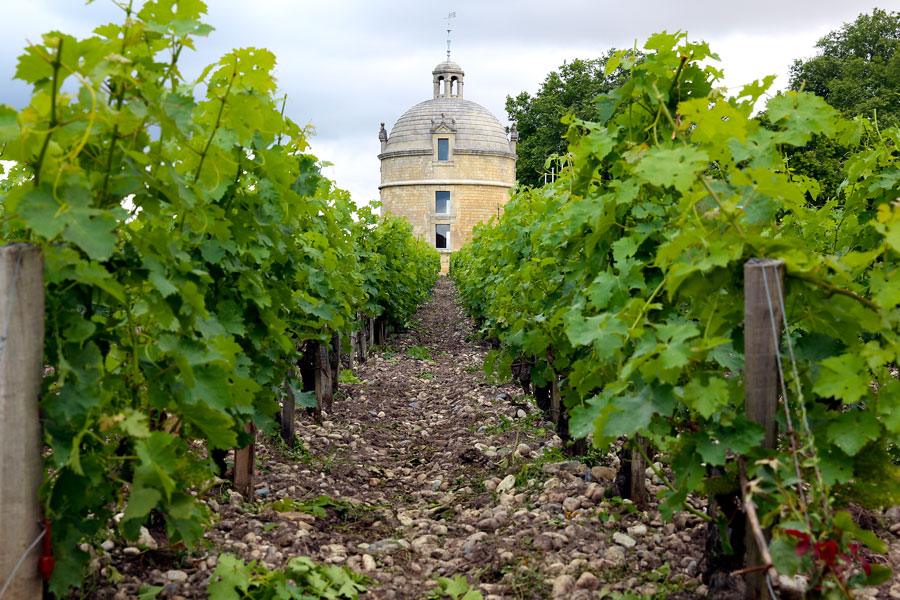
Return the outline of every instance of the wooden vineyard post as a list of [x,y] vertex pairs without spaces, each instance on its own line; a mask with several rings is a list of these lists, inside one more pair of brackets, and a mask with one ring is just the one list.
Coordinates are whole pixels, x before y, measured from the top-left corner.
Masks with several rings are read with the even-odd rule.
[[635,435],[633,442],[635,449],[632,451],[630,467],[631,471],[629,497],[636,508],[643,510],[647,506],[646,497],[646,471],[647,465],[642,452],[646,452],[647,448],[647,441],[642,435]]
[[[40,249],[26,244],[10,244],[0,248],[0,529],[3,533],[3,542],[0,546],[0,585],[5,584],[19,561],[41,533],[39,491],[43,475],[42,458],[42,435],[38,404],[41,383],[44,331],[44,302],[43,259]],[[11,580],[5,598],[42,598],[42,583],[38,570],[39,546],[32,548]]]
[[349,333],[350,347],[349,345],[347,356],[347,367],[352,373],[354,366],[354,353],[358,351],[358,342],[355,331],[351,329]]
[[294,375],[294,371],[288,371],[288,378],[284,383],[282,411],[281,416],[281,436],[289,448],[293,448],[295,443],[295,429],[296,401],[290,384],[290,380]]
[[374,318],[370,318],[367,320],[368,334],[368,338],[367,340],[369,344],[373,346],[376,345],[374,323]]
[[560,412],[560,396],[557,376],[556,378],[555,374],[551,382],[550,414],[550,420],[555,424],[559,422]]
[[256,430],[255,425],[251,422],[244,425],[244,431],[251,434],[253,438],[247,447],[235,450],[235,462],[233,474],[233,482],[235,490],[243,496],[245,501],[251,501],[254,488],[254,482],[255,444]]
[[[776,448],[776,417],[779,383],[777,361],[782,331],[782,314],[783,298],[778,291],[784,289],[784,263],[778,260],[753,258],[744,264],[744,304],[745,368],[744,372],[745,388],[745,408],[748,418],[762,425],[765,430],[763,448]],[[763,598],[767,593],[764,571],[759,570],[746,574],[746,598]],[[746,568],[763,566],[761,551],[748,524],[746,538]]]
[[315,389],[317,404],[317,420],[321,420],[321,411],[324,409],[330,413],[333,405],[333,394],[331,384],[331,372],[329,359],[327,345],[323,343],[316,343],[317,347],[315,365]]
[[341,370],[341,359],[342,351],[341,336],[337,331],[332,334],[329,358],[330,364],[330,370],[332,390],[332,395],[338,391],[339,383],[339,378]]
[[361,364],[367,362],[367,349],[366,330],[364,324],[363,327],[357,332],[358,346],[358,360]]

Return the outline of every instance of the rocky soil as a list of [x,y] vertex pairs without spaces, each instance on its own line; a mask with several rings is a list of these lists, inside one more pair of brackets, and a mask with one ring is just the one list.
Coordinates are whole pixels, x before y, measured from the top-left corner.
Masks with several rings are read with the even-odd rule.
[[[156,549],[158,535],[146,530],[138,545],[126,546],[108,539],[94,563],[100,574],[90,598],[136,598],[140,584],[166,586],[157,598],[206,598],[204,591],[221,553],[230,553],[278,569],[294,556],[307,556],[326,564],[345,565],[373,579],[365,597],[384,600],[427,598],[437,578],[461,574],[488,599],[594,599],[629,592],[628,598],[699,598],[708,595],[700,576],[706,526],[696,517],[682,513],[666,524],[654,506],[644,513],[607,493],[619,463],[613,455],[593,453],[577,462],[564,459],[551,427],[515,385],[486,382],[481,367],[488,347],[474,339],[472,328],[456,303],[453,285],[443,277],[410,332],[395,335],[366,362],[353,370],[362,383],[341,384],[333,410],[319,426],[303,415],[298,422],[298,445],[292,450],[275,438],[260,439],[257,456],[259,472],[254,498],[243,498],[223,483],[205,496],[216,521],[198,550],[179,552]],[[862,592],[857,597],[900,598],[900,583],[896,581]],[[882,532],[891,544],[889,561],[900,566],[900,543],[894,534]],[[900,533],[900,514],[887,512],[885,526]],[[648,490],[652,496],[660,483],[648,472]],[[320,515],[305,513],[318,497]]]

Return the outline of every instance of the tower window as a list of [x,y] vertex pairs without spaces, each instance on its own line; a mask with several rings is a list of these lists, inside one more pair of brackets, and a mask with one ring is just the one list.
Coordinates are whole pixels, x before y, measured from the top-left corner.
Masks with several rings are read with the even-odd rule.
[[435,191],[435,214],[448,214],[449,210],[450,192],[448,191]]
[[435,247],[438,249],[449,249],[449,236],[450,224],[437,224],[435,227]]
[[438,144],[438,161],[449,161],[449,138],[438,138],[437,142]]

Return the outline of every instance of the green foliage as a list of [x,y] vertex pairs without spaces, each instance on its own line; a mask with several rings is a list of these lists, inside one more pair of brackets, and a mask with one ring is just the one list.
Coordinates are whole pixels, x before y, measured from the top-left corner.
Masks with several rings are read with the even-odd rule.
[[[810,91],[827,100],[829,104],[850,118],[858,116],[867,117],[881,127],[900,125],[900,19],[900,13],[888,12],[875,8],[871,14],[860,14],[855,21],[827,34],[816,43],[817,55],[809,59],[795,60],[791,68],[790,89]],[[843,140],[814,134],[810,142],[801,147],[785,149],[789,165],[795,172],[816,180],[818,184],[810,193],[811,200],[821,202],[840,194],[842,164],[857,149]]]
[[355,375],[351,369],[342,369],[339,375],[338,383],[361,383],[361,380]]
[[340,518],[343,518],[352,511],[357,506],[347,501],[335,499],[327,495],[321,495],[310,501],[300,501],[289,498],[283,498],[270,503],[267,506],[278,512],[299,512],[311,514],[317,517],[323,518],[327,517],[326,509],[330,508],[335,511]]
[[549,73],[534,96],[522,91],[516,97],[506,96],[506,110],[510,120],[516,122],[519,135],[517,146],[517,179],[521,184],[539,186],[543,181],[543,174],[548,171],[547,160],[554,155],[565,155],[567,145],[564,138],[567,127],[560,121],[567,113],[583,119],[590,118],[596,111],[595,97],[618,87],[627,76],[628,62],[609,72],[604,71],[609,59],[616,55],[613,48],[602,57],[595,59],[575,59],[560,66],[559,70]]
[[46,286],[45,363],[53,368],[43,381],[42,402],[47,477],[41,492],[47,517],[53,521],[56,566],[49,588],[59,596],[80,583],[89,555],[77,546],[106,528],[111,516],[122,509],[121,534],[133,540],[151,513],[162,516],[170,540],[192,543],[200,537],[209,514],[190,492],[215,474],[205,449],[191,442],[203,439],[209,449],[237,447],[251,442],[242,429],[248,421],[270,430],[278,408],[272,391],[290,377],[298,340],[330,340],[330,330],[346,330],[359,312],[404,321],[428,292],[438,272],[438,253],[413,237],[409,225],[392,219],[378,220],[368,208],[357,211],[348,194],[322,176],[316,158],[307,154],[306,131],[283,115],[283,99],[275,96],[274,55],[260,48],[236,49],[188,79],[177,59],[212,28],[200,21],[207,8],[199,1],[150,0],[135,12],[126,6],[123,23],[103,25],[83,41],[54,31],[21,55],[15,77],[33,85],[32,101],[22,112],[0,105],[0,159],[17,163],[0,186],[0,236],[7,242],[28,241],[43,248]]
[[450,598],[452,600],[483,600],[483,595],[477,590],[471,589],[466,577],[458,573],[452,578],[441,577],[436,580],[438,584],[429,594],[429,598],[433,598],[438,599],[444,597]]
[[825,99],[834,107],[849,117],[862,116],[874,119],[876,114],[880,126],[900,125],[900,13],[875,8],[871,14],[860,14],[855,21],[825,35],[816,44],[817,54],[812,58],[794,61],[790,75],[790,88],[795,90],[805,89]]
[[[849,120],[811,93],[788,92],[769,99],[766,124],[750,116],[773,79],[751,83],[730,97],[717,84],[722,72],[707,63],[716,57],[705,43],[687,43],[683,33],[661,34],[648,39],[646,60],[631,67],[631,76],[621,87],[601,97],[591,119],[569,118],[567,165],[554,184],[516,193],[500,218],[478,228],[472,242],[451,257],[451,271],[468,311],[503,343],[485,367],[508,377],[512,363],[523,357],[532,365],[532,380],[539,385],[557,376],[574,437],[593,436],[594,445],[602,450],[619,437],[645,436],[671,462],[675,489],[662,494],[664,514],[707,487],[706,465],[721,467],[729,480],[738,480],[730,454],[760,459],[750,474],[759,480],[754,496],[772,525],[796,519],[818,541],[832,540],[848,553],[850,540],[837,535],[832,513],[836,484],[846,497],[855,486],[867,486],[857,497],[879,505],[894,499],[895,490],[875,484],[867,474],[893,468],[885,448],[898,443],[900,420],[895,416],[900,390],[888,367],[900,360],[900,202],[900,129],[878,128],[864,118]],[[786,306],[788,333],[797,358],[796,374],[787,362],[788,407],[797,441],[773,452],[757,449],[763,430],[744,416],[743,363],[743,264],[752,257],[779,258],[787,265]],[[853,149],[839,167],[842,195],[814,202],[819,183],[791,169],[784,149],[805,146],[815,135]],[[809,566],[835,586],[841,576],[818,563]],[[797,471],[811,487],[805,497],[797,494]]]
[[428,348],[424,346],[420,346],[416,345],[411,347],[407,349],[407,354],[412,358],[419,360],[432,360],[431,352]]
[[207,588],[210,600],[307,600],[313,598],[335,600],[355,600],[366,591],[365,585],[370,582],[365,576],[355,573],[346,567],[320,565],[305,557],[293,557],[283,570],[269,570],[255,561],[246,564],[240,559],[227,554],[219,555],[218,565]]

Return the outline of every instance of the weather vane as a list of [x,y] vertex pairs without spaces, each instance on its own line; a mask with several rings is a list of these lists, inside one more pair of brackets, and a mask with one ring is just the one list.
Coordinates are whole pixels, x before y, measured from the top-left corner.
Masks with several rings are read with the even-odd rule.
[[450,25],[450,19],[457,17],[455,11],[448,13],[447,20],[447,61],[451,60],[450,59],[450,46],[451,42],[450,37],[451,30]]

